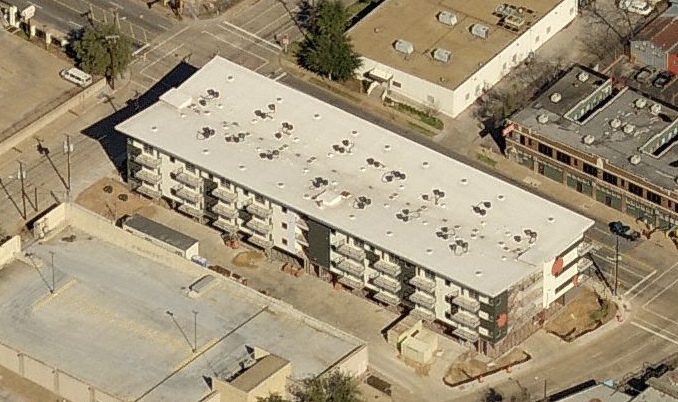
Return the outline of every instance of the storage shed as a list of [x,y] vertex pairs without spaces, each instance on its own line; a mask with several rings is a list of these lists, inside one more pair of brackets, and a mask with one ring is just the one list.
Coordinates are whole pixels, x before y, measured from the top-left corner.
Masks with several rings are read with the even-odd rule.
[[157,222],[140,215],[134,215],[124,220],[122,225],[123,229],[169,251],[188,259],[199,254],[199,241],[182,233]]

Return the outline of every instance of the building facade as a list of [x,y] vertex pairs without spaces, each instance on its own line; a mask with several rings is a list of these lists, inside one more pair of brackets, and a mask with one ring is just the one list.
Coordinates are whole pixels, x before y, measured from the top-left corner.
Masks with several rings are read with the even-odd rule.
[[[498,353],[518,342],[518,327],[533,327],[541,312],[564,297],[591,263],[584,257],[590,245],[582,239],[592,221],[486,175],[300,93],[263,78],[217,57],[180,87],[161,96],[161,102],[116,127],[128,137],[128,178],[132,189],[151,198],[164,198],[177,210],[269,253],[295,260],[311,273],[360,291],[376,302],[406,308],[415,317],[444,324],[451,334],[489,354]],[[204,110],[190,108],[208,82],[212,91],[232,94],[239,102],[221,98]],[[203,138],[208,120],[211,126],[221,125],[223,132],[209,140],[188,139],[190,145],[173,143],[177,136],[198,130],[197,138]],[[527,202],[540,212],[513,217],[508,211]],[[225,70],[234,81],[221,88],[217,78]],[[293,114],[305,108],[313,111],[309,120]],[[263,117],[259,104],[275,112],[275,118]],[[547,235],[550,226],[563,226],[558,236]],[[180,126],[189,119],[195,119],[192,130]],[[178,124],[163,126],[176,116]],[[279,103],[262,101],[273,96]],[[249,98],[237,96],[242,90]],[[196,145],[196,155],[188,150]]]
[[355,42],[356,51],[362,55],[363,64],[357,72],[359,78],[379,83],[388,94],[409,100],[432,110],[456,117],[518,65],[534,55],[538,48],[575,19],[578,13],[578,0],[538,1],[522,1],[511,5],[485,1],[468,3],[460,0],[446,2],[444,6],[433,0],[413,1],[386,0],[348,32]]
[[615,82],[610,78],[580,66],[576,66],[531,105],[511,117],[505,130],[509,158],[549,178],[643,222],[647,237],[658,230],[671,235],[675,230],[678,217],[678,155],[674,147],[678,133],[678,111]]

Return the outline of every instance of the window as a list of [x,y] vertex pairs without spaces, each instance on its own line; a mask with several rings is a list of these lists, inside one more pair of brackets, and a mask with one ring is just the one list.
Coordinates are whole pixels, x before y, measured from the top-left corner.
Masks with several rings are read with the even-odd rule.
[[435,279],[435,275],[431,271],[425,270],[422,269],[423,273],[424,271],[424,276],[428,279]]
[[283,229],[287,229],[288,228],[288,224],[286,222],[282,222],[281,225]]
[[632,183],[629,183],[628,188],[629,192],[638,196],[641,196],[642,198],[643,192],[643,188]]
[[571,157],[568,155],[559,151],[556,154],[556,159],[561,162],[565,164],[570,165],[571,161]]
[[220,181],[222,186],[230,189],[231,188],[231,184],[227,179],[221,178]]
[[528,146],[529,146],[531,147],[533,143],[531,138],[528,138]]
[[598,175],[598,169],[595,167],[586,163],[583,163],[583,171],[588,174],[592,176],[597,177]]
[[211,181],[213,178],[213,174],[209,173],[208,172],[208,177]]
[[445,279],[445,286],[449,286],[447,287],[451,286],[451,281],[449,279]]
[[661,205],[661,196],[652,192],[648,191],[646,191],[646,198],[653,203]]
[[175,157],[172,156],[171,155],[169,159],[171,163],[175,163],[176,160]]
[[152,154],[154,150],[154,149],[151,145],[145,144],[144,143],[143,148],[144,152],[147,153]]
[[520,144],[522,145],[526,145],[526,137],[524,135],[520,135]]
[[190,163],[186,162],[185,167],[186,171],[190,172],[191,173],[195,173],[196,169],[195,166]]
[[243,192],[244,196],[249,196],[249,190],[245,189],[243,189]]
[[397,81],[392,81],[392,85],[397,88],[401,88],[401,83]]
[[538,152],[548,156],[551,157],[553,156],[553,149],[545,144],[539,143],[538,146]]
[[361,240],[357,239],[353,239],[353,242],[356,247],[363,248],[364,246],[364,242]]
[[618,180],[617,176],[614,175],[607,172],[603,172],[603,180],[608,183],[612,184],[616,186],[618,181]]
[[284,245],[288,245],[288,243],[287,239],[282,239],[282,244]]
[[288,211],[286,207],[282,206],[281,209],[283,213],[287,213]]

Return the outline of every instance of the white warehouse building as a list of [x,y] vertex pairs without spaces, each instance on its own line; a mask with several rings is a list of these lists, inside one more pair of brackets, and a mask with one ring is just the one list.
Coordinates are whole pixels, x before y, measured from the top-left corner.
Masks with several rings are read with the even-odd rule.
[[293,257],[311,273],[353,289],[360,289],[375,302],[404,308],[417,317],[443,324],[449,333],[487,354],[497,354],[521,340],[516,338],[522,325],[531,325],[540,314],[579,283],[591,263],[584,255],[590,247],[583,235],[594,223],[589,219],[479,171],[217,56],[181,85],[163,94],[158,102],[115,127],[128,138],[128,175],[131,188],[151,198],[164,198],[179,211],[267,251]]
[[503,3],[490,0],[467,1],[463,0],[386,0],[348,31],[348,35],[352,38],[356,51],[362,55],[363,65],[357,71],[358,78],[374,82],[370,90],[381,90],[382,94],[401,98],[453,117],[457,116],[475,102],[477,98],[507,75],[513,67],[533,56],[535,51],[550,38],[574,20],[578,12],[578,0],[517,0],[513,3]]

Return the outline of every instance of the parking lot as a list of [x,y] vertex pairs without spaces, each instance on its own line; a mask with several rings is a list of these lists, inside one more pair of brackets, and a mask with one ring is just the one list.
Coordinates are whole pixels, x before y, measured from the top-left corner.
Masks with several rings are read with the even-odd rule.
[[619,59],[617,63],[609,70],[616,78],[622,80],[630,87],[652,97],[675,105],[678,100],[678,80],[675,76],[669,83],[662,87],[655,86],[654,82],[658,74],[662,71],[657,71],[641,83],[636,78],[638,74],[643,66],[633,64],[625,57]]

